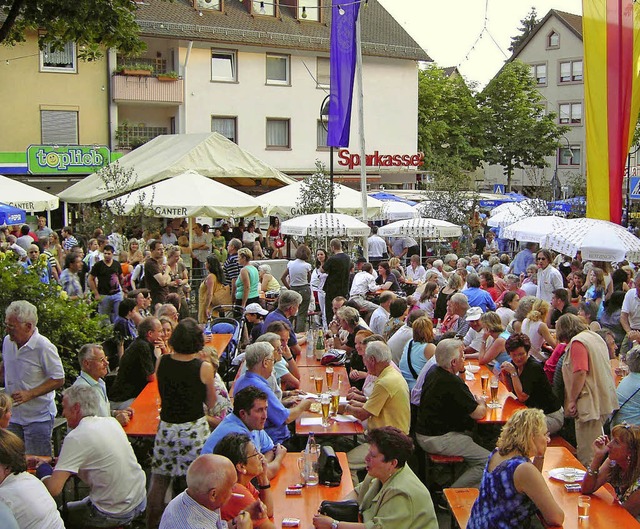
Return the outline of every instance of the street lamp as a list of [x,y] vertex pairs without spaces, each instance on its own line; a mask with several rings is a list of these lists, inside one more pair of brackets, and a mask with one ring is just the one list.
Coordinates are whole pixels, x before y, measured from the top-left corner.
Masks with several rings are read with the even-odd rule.
[[[334,213],[334,147],[330,145],[330,213]],[[320,114],[321,124],[324,129],[328,134],[328,125],[329,107],[330,95],[327,95],[323,100],[320,107]]]
[[[555,202],[557,198],[557,193],[560,188],[560,182],[558,176],[558,166],[559,160],[561,153],[557,151],[556,155],[555,166],[554,174],[551,182],[553,193],[553,202]],[[566,141],[566,146],[569,152],[571,159],[573,156],[573,152],[570,146],[570,141],[563,135],[559,137]],[[558,146],[562,147],[559,142]]]

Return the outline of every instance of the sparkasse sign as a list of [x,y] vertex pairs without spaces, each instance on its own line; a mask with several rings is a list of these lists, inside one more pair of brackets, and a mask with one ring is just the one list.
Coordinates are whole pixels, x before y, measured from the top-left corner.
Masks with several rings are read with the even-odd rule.
[[[420,152],[414,155],[404,154],[380,154],[377,149],[373,154],[367,154],[365,162],[367,167],[417,167],[423,165],[424,161],[424,154]],[[338,152],[338,164],[352,169],[357,166],[361,166],[361,159],[360,154],[352,153],[347,149],[340,149]]]
[[99,170],[110,163],[110,151],[108,147],[95,145],[30,145],[27,150],[27,166],[29,174],[88,174]]

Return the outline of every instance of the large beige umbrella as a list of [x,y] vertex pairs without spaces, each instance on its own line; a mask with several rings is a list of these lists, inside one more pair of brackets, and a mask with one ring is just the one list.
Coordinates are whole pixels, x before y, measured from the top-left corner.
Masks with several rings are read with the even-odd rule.
[[48,211],[57,209],[59,206],[59,200],[57,196],[51,194],[13,179],[0,175],[0,202],[31,212],[38,211]]

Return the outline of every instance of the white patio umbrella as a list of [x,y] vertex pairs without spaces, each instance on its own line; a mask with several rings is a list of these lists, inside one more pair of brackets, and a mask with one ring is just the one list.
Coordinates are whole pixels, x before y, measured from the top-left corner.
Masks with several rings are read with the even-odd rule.
[[388,237],[393,237],[406,236],[414,238],[421,238],[434,240],[449,237],[458,237],[462,235],[462,231],[461,227],[450,222],[434,219],[418,217],[419,218],[408,219],[391,223],[379,228],[378,235]]
[[349,215],[334,213],[320,213],[318,214],[306,215],[283,221],[280,228],[281,233],[285,235],[323,237],[367,237],[370,233],[370,227],[366,224]]
[[495,208],[491,211],[491,215],[487,222],[488,226],[503,228],[520,220],[525,218],[535,216],[548,215],[549,210],[546,202],[540,199],[530,199],[517,203],[505,203]]
[[382,202],[382,210],[379,216],[379,218],[389,221],[395,221],[420,217],[420,213],[412,206],[403,202],[384,200]]
[[58,197],[46,192],[13,179],[0,175],[0,202],[31,212],[38,211],[50,211],[59,208],[59,201]]
[[123,208],[126,215],[141,202],[152,207],[157,217],[195,217],[199,216],[218,217],[225,217],[263,216],[261,204],[258,200],[234,188],[225,185],[217,181],[191,170],[170,178],[131,192],[117,199],[109,201],[108,205],[113,212],[119,213],[119,205]]
[[583,259],[611,262],[617,262],[627,259],[631,261],[640,261],[640,240],[621,226],[607,221],[585,218],[567,219],[564,226],[545,236],[541,243],[542,247],[548,248],[569,256],[575,256],[579,250]]
[[[287,218],[295,217],[302,186],[304,181],[299,182],[279,188],[259,196],[258,198],[265,208],[265,213],[269,215],[278,215]],[[359,217],[362,215],[362,203],[361,192],[339,184],[334,184],[334,212]],[[367,218],[374,218],[379,215],[383,206],[383,202],[371,197],[367,197]],[[325,210],[329,210],[328,203]]]
[[506,239],[514,239],[518,241],[540,243],[545,236],[561,228],[567,222],[564,218],[556,216],[534,216],[522,219],[514,223],[500,229],[499,237]]

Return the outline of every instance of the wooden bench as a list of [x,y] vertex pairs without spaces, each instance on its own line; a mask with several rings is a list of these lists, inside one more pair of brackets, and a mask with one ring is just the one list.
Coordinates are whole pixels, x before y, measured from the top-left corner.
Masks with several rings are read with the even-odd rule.
[[469,519],[472,507],[479,494],[479,490],[475,488],[448,488],[443,490],[444,495],[457,526],[461,529],[466,529],[467,524]]
[[559,435],[555,435],[550,438],[550,442],[548,444],[549,447],[563,447],[567,449],[571,454],[575,456],[577,452],[576,448],[563,438]]
[[464,458],[460,456],[451,456],[428,453],[426,453],[426,470],[425,468],[426,485],[428,488],[434,485],[434,481],[432,474],[433,469],[438,465],[442,467],[446,467],[450,473],[450,477],[447,481],[447,485],[451,483],[455,480],[455,465],[464,463]]

